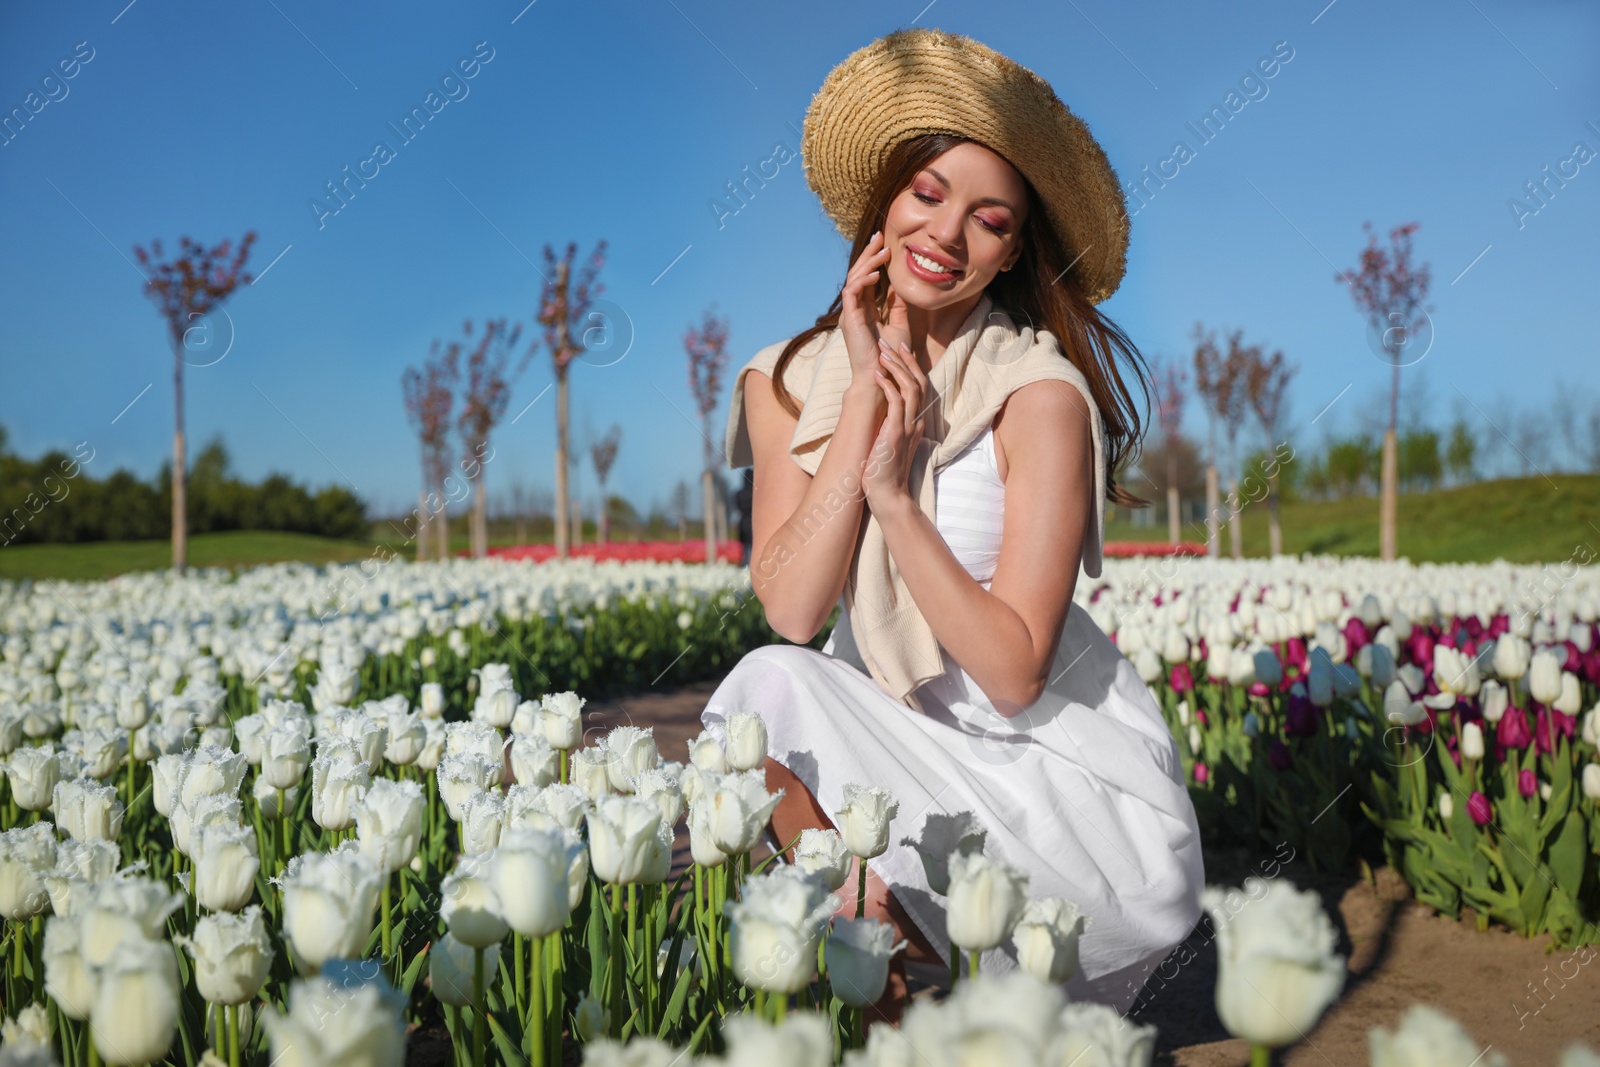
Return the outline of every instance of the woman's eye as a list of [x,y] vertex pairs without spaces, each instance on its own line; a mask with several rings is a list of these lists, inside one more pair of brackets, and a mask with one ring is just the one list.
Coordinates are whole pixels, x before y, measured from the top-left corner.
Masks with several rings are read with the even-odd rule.
[[[979,223],[997,235],[1004,235],[1006,231],[1003,227],[991,223],[980,218]],[[929,204],[934,204],[938,202],[935,197],[913,190],[913,196],[921,202]]]
[[918,192],[914,192],[914,196],[922,202],[931,204],[938,202],[932,197]]

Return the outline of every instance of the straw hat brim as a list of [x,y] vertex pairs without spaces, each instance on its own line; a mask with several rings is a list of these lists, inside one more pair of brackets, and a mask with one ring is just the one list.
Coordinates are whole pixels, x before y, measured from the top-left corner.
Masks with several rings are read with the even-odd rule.
[[895,31],[854,52],[829,73],[807,110],[802,131],[801,154],[807,181],[842,234],[853,240],[871,187],[895,146],[928,133],[948,133],[978,141],[1007,159],[1034,187],[1071,264],[1070,272],[1090,301],[1097,304],[1115,292],[1125,272],[1130,225],[1124,193],[1108,158],[1083,121],[1061,102],[1049,84],[1029,69],[973,39],[937,29],[917,27]]

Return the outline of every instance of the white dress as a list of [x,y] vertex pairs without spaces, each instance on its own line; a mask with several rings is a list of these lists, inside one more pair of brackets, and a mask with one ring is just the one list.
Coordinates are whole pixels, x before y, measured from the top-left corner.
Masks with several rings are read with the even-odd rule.
[[[747,653],[714,692],[701,716],[706,729],[720,738],[726,714],[739,709],[761,713],[769,732],[769,753],[805,783],[835,824],[847,782],[884,787],[899,800],[888,852],[869,863],[943,957],[949,952],[943,897],[931,893],[919,853],[901,841],[919,837],[928,816],[973,812],[988,830],[985,851],[1027,871],[1029,898],[1066,897],[1092,920],[1080,942],[1080,970],[1065,988],[1070,997],[1128,1009],[1151,971],[1190,933],[1199,915],[1204,878],[1198,830],[1176,747],[1155,700],[1132,666],[1079,604],[1070,606],[1050,682],[1038,701],[1010,720],[996,713],[975,681],[941,649],[946,672],[917,690],[927,715],[897,702],[871,678],[859,656],[844,611],[822,651],[799,645],[771,645]],[[996,465],[992,427],[936,474],[935,525],[963,567],[987,589],[996,566],[1002,534],[1005,489]],[[1015,948],[1009,943],[982,955],[985,973],[1016,968]]]

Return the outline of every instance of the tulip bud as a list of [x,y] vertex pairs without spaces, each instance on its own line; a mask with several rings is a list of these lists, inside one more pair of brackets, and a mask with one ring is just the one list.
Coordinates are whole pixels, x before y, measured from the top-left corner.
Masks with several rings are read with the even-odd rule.
[[403,1004],[384,980],[349,987],[325,976],[296,981],[290,988],[288,1015],[268,1011],[261,1017],[270,1041],[270,1061],[317,1067],[356,1063],[376,1067],[399,1067],[404,1062],[406,1045]]
[[559,750],[570,750],[578,747],[582,740],[581,709],[586,700],[572,691],[555,694],[547,694],[542,699],[542,710],[540,720],[540,729],[553,747]]
[[46,745],[18,748],[5,761],[5,776],[11,787],[12,795],[19,808],[28,811],[43,811],[51,806],[55,786],[60,778],[60,766],[58,754],[52,746]]
[[1438,801],[1438,807],[1441,819],[1448,823],[1453,814],[1453,799],[1451,794],[1447,791],[1442,791],[1439,796]]
[[784,794],[782,790],[775,794],[767,792],[764,770],[753,770],[719,776],[712,782],[708,782],[702,801],[709,806],[710,831],[717,849],[730,855],[744,854],[753,850],[760,841],[772,814]]
[[312,762],[312,815],[315,822],[324,829],[332,831],[343,831],[355,825],[354,807],[371,785],[371,777],[365,762],[337,755],[320,757]]
[[286,790],[299,784],[310,762],[311,756],[308,738],[298,727],[285,725],[271,729],[262,738],[262,758],[260,777],[276,789]]
[[88,966],[81,952],[81,935],[79,922],[60,916],[52,916],[46,921],[44,943],[45,991],[66,1017],[80,1021],[87,1019],[93,1006],[95,991],[94,973]]
[[895,928],[890,924],[874,918],[855,920],[840,918],[834,920],[832,930],[824,945],[824,955],[830,988],[849,1007],[863,1008],[876,1003],[882,996],[886,986],[891,957],[909,943],[904,940],[895,943]]
[[[442,880],[440,916],[453,937],[472,948],[485,948],[501,941],[508,932],[502,897],[497,893],[494,874],[496,858],[487,856],[462,856],[455,869]],[[508,899],[516,902],[518,893],[530,891],[530,887],[508,886],[512,894]],[[564,902],[566,889],[562,881],[561,894]]]
[[517,734],[510,745],[510,754],[513,777],[518,784],[539,788],[555,783],[559,777],[559,753],[542,734]]
[[1581,787],[1584,796],[1591,800],[1600,800],[1600,763],[1591,762],[1584,766],[1581,777]]
[[591,994],[588,990],[584,990],[580,997],[574,1012],[574,1020],[579,1037],[586,1046],[609,1033],[610,1014],[602,1002]]
[[931,891],[940,895],[947,895],[949,886],[949,862],[952,855],[982,852],[988,832],[973,812],[965,811],[954,815],[930,814],[924,823],[920,840],[906,838],[900,843],[912,846],[918,853]]
[[702,770],[718,773],[727,773],[730,769],[723,746],[714,736],[707,732],[703,732],[688,745],[690,761],[693,766]]
[[747,986],[781,994],[794,994],[805,988],[816,975],[818,942],[833,907],[833,899],[819,879],[789,867],[780,867],[767,874],[748,878],[742,883],[740,900],[728,905],[730,946],[733,974]]
[[388,763],[402,767],[414,764],[428,742],[428,732],[420,715],[401,713],[390,715],[387,721],[387,734],[384,758]]
[[1374,1026],[1367,1034],[1372,1067],[1409,1067],[1426,1064],[1470,1063],[1477,1067],[1507,1067],[1508,1060],[1499,1050],[1481,1049],[1460,1024],[1435,1008],[1416,1002],[1402,1016],[1395,1032]]
[[283,892],[283,931],[291,946],[296,964],[304,971],[318,970],[330,959],[355,959],[361,957],[374,925],[377,900],[385,874],[347,844],[333,853],[307,853],[292,857],[283,875],[276,882]]
[[703,867],[712,868],[721,866],[727,859],[727,854],[717,846],[712,827],[716,810],[708,797],[703,796],[689,804],[688,825],[692,860]]
[[481,755],[470,753],[464,754],[446,755],[440,762],[436,771],[439,795],[450,818],[458,823],[464,818],[466,801],[472,796],[489,789],[497,768]]
[[1000,859],[979,853],[956,853],[950,859],[947,917],[949,938],[954,945],[968,951],[985,951],[996,947],[1009,938],[1021,916],[1026,900],[1027,874]]
[[273,951],[259,905],[252,905],[238,914],[217,913],[203,916],[197,921],[193,937],[180,942],[194,959],[197,989],[208,1003],[227,1005],[244,1004],[253,999],[264,983],[273,959]]
[[571,753],[569,760],[569,775],[571,782],[579,787],[591,800],[598,801],[613,794],[608,766],[610,756],[605,748],[598,747],[577,750]]
[[503,795],[497,791],[485,791],[471,795],[463,806],[463,815],[459,831],[461,851],[464,855],[481,855],[493,851],[499,842],[504,824],[505,804]]
[[801,831],[799,840],[794,850],[794,865],[801,870],[818,876],[830,891],[836,891],[842,887],[851,869],[851,856],[839,832],[832,829],[806,828]]
[[898,803],[887,790],[877,787],[865,787],[850,782],[843,787],[843,800],[838,819],[840,831],[851,854],[863,859],[875,858],[887,851],[890,824],[898,813]]
[[511,928],[526,937],[543,937],[562,929],[571,912],[570,876],[574,860],[583,847],[559,829],[512,831],[504,835],[493,857],[488,876],[499,894],[505,921]]
[[100,784],[89,777],[59,781],[55,787],[53,808],[59,828],[76,841],[103,840],[115,841],[119,835],[125,809],[114,786]]
[[1526,674],[1530,666],[1531,648],[1523,639],[1513,634],[1502,634],[1496,641],[1492,663],[1494,671],[1499,678],[1512,683]]
[[[476,979],[475,972],[476,950],[448,932],[437,940],[430,954],[429,967],[430,985],[435,998],[444,1004],[457,1007],[466,1007],[480,1002],[479,991],[475,990]],[[491,975],[497,975],[500,947],[498,941],[487,946],[483,953],[485,985]]]
[[1533,699],[1543,704],[1551,705],[1562,696],[1561,662],[1553,652],[1545,650],[1533,655],[1528,675],[1528,684],[1529,692]]
[[50,824],[42,822],[0,833],[0,916],[20,923],[46,912],[51,903],[45,879],[56,863],[57,847],[55,834]]
[[1460,750],[1463,759],[1482,759],[1484,755],[1484,739],[1481,727],[1476,722],[1468,722],[1461,727]]
[[1487,681],[1482,684],[1479,694],[1480,709],[1484,720],[1492,724],[1498,723],[1509,707],[1509,695],[1506,687],[1497,682]]
[[[423,717],[429,719],[442,719],[444,710],[444,697],[442,685],[436,682],[428,682],[421,685],[420,696],[420,712]],[[424,656],[433,650],[429,648],[424,650]]]
[[386,876],[405,866],[417,855],[421,840],[427,803],[417,782],[379,778],[374,781],[354,807],[360,852]]
[[1029,900],[1012,935],[1020,969],[1046,982],[1059,985],[1072,978],[1079,966],[1079,939],[1092,923],[1089,917],[1082,915],[1074,903],[1060,898]]
[[752,712],[735,711],[728,716],[725,725],[726,738],[725,755],[729,767],[736,771],[746,771],[764,766],[768,751],[768,733],[765,722],[760,715]]
[[1581,710],[1581,694],[1579,681],[1576,675],[1565,671],[1561,673],[1560,693],[1556,699],[1550,702],[1551,709],[1574,716]]
[[661,812],[664,822],[670,827],[675,827],[685,814],[685,801],[674,772],[665,768],[657,768],[638,775],[633,781],[633,794],[641,799],[648,799],[655,803]]
[[619,726],[610,731],[602,745],[610,788],[619,793],[632,793],[633,779],[645,771],[660,766],[660,755],[651,730],[630,726]]
[[670,871],[673,833],[662,818],[659,808],[652,802],[632,797],[613,796],[601,800],[587,817],[590,847],[590,859],[597,877],[606,884],[656,884],[665,880]]
[[1344,959],[1333,952],[1338,937],[1315,892],[1299,890],[1284,881],[1246,878],[1243,890],[1208,887],[1202,894],[1202,906],[1213,915],[1219,956],[1216,1001],[1217,1012],[1229,1032],[1258,1046],[1278,1047],[1299,1039],[1313,1027],[1344,985]]
[[172,946],[166,942],[134,939],[123,942],[98,971],[90,1021],[90,1034],[103,1062],[112,1065],[147,1065],[165,1057],[175,1036],[181,991]]

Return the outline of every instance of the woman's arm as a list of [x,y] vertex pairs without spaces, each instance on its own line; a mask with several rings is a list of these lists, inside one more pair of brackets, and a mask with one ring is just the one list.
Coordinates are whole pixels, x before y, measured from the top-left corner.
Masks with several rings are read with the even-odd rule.
[[770,376],[751,370],[743,392],[754,461],[752,583],[771,627],[786,639],[799,643],[809,642],[824,624],[843,591],[863,515],[861,474],[885,407],[882,392],[872,380],[853,381],[844,393],[842,410],[814,478],[788,454],[797,420],[781,407],[772,392]]
[[1017,715],[1037,700],[1046,686],[1076,582],[1087,525],[1085,506],[1093,492],[1091,416],[1082,394],[1065,383],[1044,380],[1016,389],[1004,405],[996,433],[1008,461],[1002,543],[996,569],[988,591],[970,576],[955,557],[932,521],[905,491],[874,505],[892,556],[912,596],[939,642],[981,688],[1002,716]]

